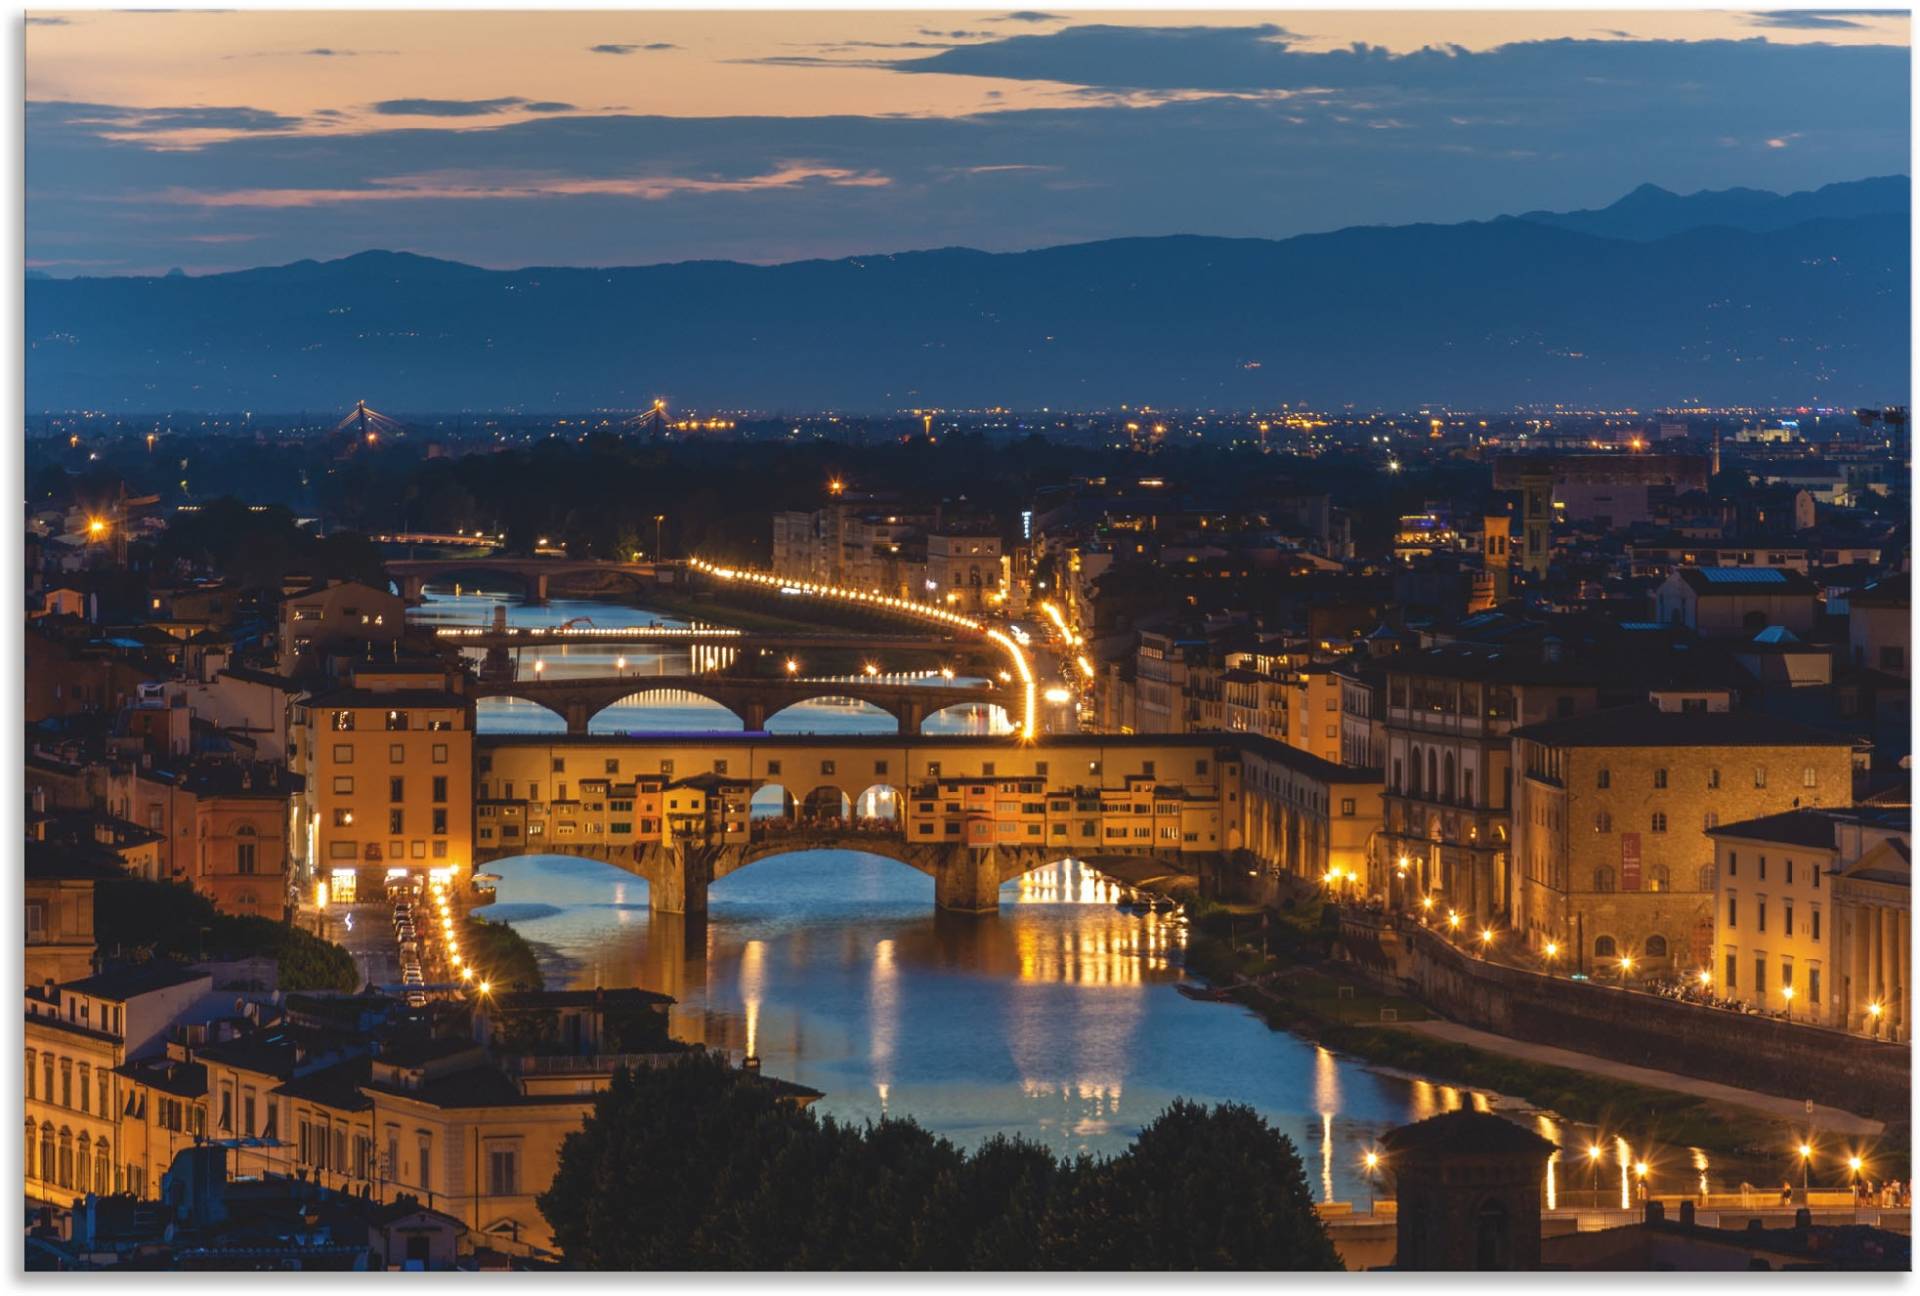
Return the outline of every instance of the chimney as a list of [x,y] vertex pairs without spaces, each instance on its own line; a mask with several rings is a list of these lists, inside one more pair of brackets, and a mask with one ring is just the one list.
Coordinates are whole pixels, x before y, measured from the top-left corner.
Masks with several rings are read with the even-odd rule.
[[1645,1222],[1650,1225],[1657,1225],[1664,1222],[1664,1204],[1657,1200],[1649,1199],[1645,1204]]
[[1690,1200],[1681,1202],[1679,1209],[1679,1222],[1684,1226],[1692,1227],[1695,1223],[1695,1204]]

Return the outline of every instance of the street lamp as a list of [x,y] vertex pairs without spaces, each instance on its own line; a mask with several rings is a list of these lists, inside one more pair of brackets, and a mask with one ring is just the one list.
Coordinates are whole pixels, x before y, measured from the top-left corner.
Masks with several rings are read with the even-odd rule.
[[1632,955],[1622,955],[1619,960],[1619,969],[1623,986],[1627,977],[1633,972],[1634,962]]
[[1463,920],[1460,914],[1456,911],[1450,910],[1447,919],[1449,928],[1456,931],[1461,927]]
[[662,530],[664,514],[657,514],[653,516],[656,524],[656,547],[654,553],[656,562],[663,560],[664,556],[662,540]]
[[788,658],[784,664],[785,671],[790,676],[795,675],[799,668],[799,664],[796,659]]
[[1494,939],[1494,932],[1489,928],[1484,928],[1480,934],[1480,938],[1484,958],[1490,951],[1491,945]]
[[1869,1032],[1877,1037],[1880,1019],[1883,1013],[1883,1005],[1877,1000],[1869,1003],[1867,1011],[1870,1022]]
[[1806,1205],[1808,1201],[1808,1190],[1811,1159],[1814,1153],[1814,1149],[1809,1141],[1802,1141],[1797,1150],[1800,1158],[1802,1174],[1801,1195],[1801,1204]]
[[540,675],[544,671],[545,665],[544,660],[537,659],[534,665],[536,676]]
[[616,670],[617,674],[623,674],[627,664],[627,660],[623,655],[616,658]]
[[1792,1004],[1795,997],[1795,989],[1791,984],[1782,987],[1782,994],[1786,1007],[1787,1020],[1791,1021]]
[[1597,1203],[1597,1171],[1603,1159],[1604,1153],[1598,1142],[1590,1142],[1586,1150],[1586,1154],[1590,1173],[1590,1196]]
[[870,661],[863,664],[863,669],[865,674],[869,677],[875,677],[879,673],[879,669],[876,663]]
[[1369,1189],[1369,1215],[1373,1214],[1376,1209],[1376,1182],[1375,1178],[1380,1162],[1380,1157],[1377,1151],[1368,1150],[1363,1157]]

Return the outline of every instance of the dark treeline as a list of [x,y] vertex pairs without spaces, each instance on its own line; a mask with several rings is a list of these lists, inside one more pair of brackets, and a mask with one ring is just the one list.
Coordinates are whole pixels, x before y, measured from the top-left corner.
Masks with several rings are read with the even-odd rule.
[[1293,1143],[1244,1105],[1207,1108],[1177,1100],[1118,1157],[1062,1159],[1038,1144],[999,1135],[971,1154],[905,1120],[853,1127],[795,1107],[771,1084],[699,1052],[664,1068],[617,1074],[580,1131],[568,1136],[552,1187],[538,1199],[570,1267],[595,1270],[770,1269],[917,1270],[1340,1269],[1340,1261],[1315,1211]]
[[1337,451],[1315,460],[1207,444],[1170,445],[1149,453],[1068,444],[1036,436],[1006,440],[959,432],[862,443],[812,439],[792,442],[650,439],[598,434],[483,452],[428,456],[429,437],[413,435],[367,447],[330,437],[262,445],[249,438],[169,435],[152,451],[139,436],[72,447],[63,439],[38,438],[28,443],[29,502],[105,505],[124,482],[131,495],[158,494],[161,507],[228,497],[318,516],[328,530],[505,531],[509,549],[526,550],[543,537],[581,556],[612,557],[655,549],[654,514],[665,515],[663,541],[671,557],[694,553],[744,562],[766,561],[772,511],[820,507],[830,478],[843,479],[851,492],[890,494],[915,507],[943,503],[954,511],[992,513],[1006,527],[1046,489],[1093,477],[1123,487],[1148,474],[1167,480],[1167,496],[1253,513],[1281,494],[1328,493],[1336,505],[1367,506],[1362,518],[1389,515],[1378,507],[1389,492],[1392,511],[1418,511],[1424,500],[1485,490],[1485,466],[1463,461],[1400,474],[1388,485],[1375,458]]

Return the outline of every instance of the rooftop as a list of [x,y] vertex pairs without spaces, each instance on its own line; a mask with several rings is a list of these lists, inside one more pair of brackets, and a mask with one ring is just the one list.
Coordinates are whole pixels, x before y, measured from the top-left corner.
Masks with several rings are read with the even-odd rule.
[[1661,710],[1650,704],[1637,704],[1524,726],[1512,731],[1512,736],[1559,747],[1651,747],[1674,748],[1745,747],[1852,747],[1852,739],[1801,723],[1749,710],[1694,712]]

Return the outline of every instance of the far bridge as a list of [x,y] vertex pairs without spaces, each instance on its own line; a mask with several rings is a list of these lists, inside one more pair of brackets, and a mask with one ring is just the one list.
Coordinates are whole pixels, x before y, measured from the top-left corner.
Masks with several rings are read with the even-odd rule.
[[541,705],[565,719],[568,734],[586,734],[595,715],[631,697],[656,692],[677,692],[705,698],[732,713],[749,733],[763,731],[770,716],[799,703],[827,699],[845,699],[868,703],[895,719],[902,734],[918,734],[927,717],[953,706],[1017,703],[1016,694],[990,685],[908,683],[895,680],[835,680],[735,677],[702,673],[698,675],[631,675],[558,679],[478,680],[470,690],[475,698],[516,697]]
[[683,584],[684,565],[674,562],[628,562],[612,560],[485,556],[390,560],[384,565],[408,605],[423,602],[425,585],[469,578],[505,578],[521,586],[529,602],[545,603],[553,580],[591,576],[615,576],[637,588]]

